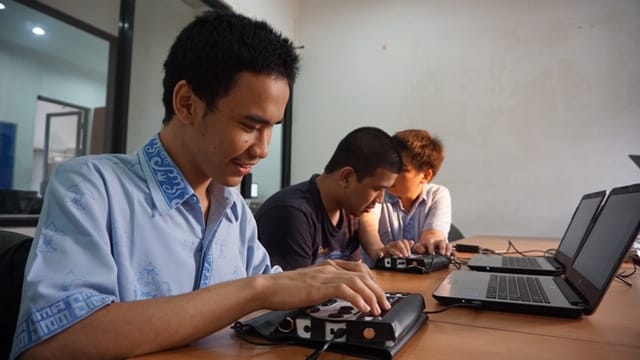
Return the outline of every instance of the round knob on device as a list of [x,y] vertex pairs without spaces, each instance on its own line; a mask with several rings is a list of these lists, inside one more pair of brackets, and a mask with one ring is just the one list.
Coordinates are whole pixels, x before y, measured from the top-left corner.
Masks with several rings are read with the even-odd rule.
[[372,328],[365,328],[363,331],[363,337],[368,340],[371,340],[375,338],[376,334],[375,330]]

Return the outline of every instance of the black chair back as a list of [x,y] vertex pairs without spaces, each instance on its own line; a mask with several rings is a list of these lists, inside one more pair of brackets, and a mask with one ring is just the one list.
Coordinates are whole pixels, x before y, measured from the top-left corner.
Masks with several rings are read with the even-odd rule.
[[465,238],[464,237],[463,233],[461,232],[459,228],[452,223],[450,229],[448,236],[448,241],[450,242],[458,240]]
[[9,231],[0,230],[0,359],[8,359],[10,353],[20,305],[22,287],[26,262],[33,238],[29,236]]

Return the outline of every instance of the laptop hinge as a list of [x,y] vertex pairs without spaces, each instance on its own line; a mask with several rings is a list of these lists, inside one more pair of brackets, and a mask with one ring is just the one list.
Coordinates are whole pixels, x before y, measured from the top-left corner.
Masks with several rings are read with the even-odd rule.
[[558,277],[553,277],[553,281],[554,281],[569,303],[576,306],[584,305],[583,301],[566,281],[565,279]]
[[564,270],[564,266],[557,261],[554,257],[546,257],[546,259],[553,268],[557,270]]

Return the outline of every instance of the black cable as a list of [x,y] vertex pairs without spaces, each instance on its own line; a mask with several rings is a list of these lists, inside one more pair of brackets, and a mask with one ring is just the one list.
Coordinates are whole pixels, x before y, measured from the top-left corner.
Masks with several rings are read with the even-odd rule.
[[[474,245],[469,245],[471,246],[478,247],[478,252],[482,254],[489,255],[495,254],[496,255],[512,255],[517,254],[523,256],[531,256],[527,254],[534,253],[541,253],[546,256],[554,256],[557,249],[537,250],[528,250],[522,251],[516,248],[515,244],[510,240],[508,240],[508,246],[506,250],[501,252],[489,248],[485,248]],[[509,251],[513,248],[513,252]],[[540,256],[536,254],[535,256]]]
[[516,254],[523,256],[529,256],[525,254],[527,253],[534,252],[540,252],[537,250],[521,251],[516,248],[515,244],[510,240],[508,240],[508,247],[505,253],[503,254],[507,254],[512,247]]
[[495,250],[488,248],[481,248],[480,251],[481,254],[496,254],[497,252]]
[[476,308],[480,308],[481,306],[480,304],[464,303],[457,303],[455,304],[451,304],[441,309],[436,310],[432,311],[426,311],[423,313],[430,314],[435,314],[443,312],[455,307],[461,307]]
[[240,322],[236,322],[230,327],[240,339],[253,345],[262,346],[280,346],[299,345],[299,343],[295,341],[289,341],[275,342],[267,340],[261,341],[253,340],[258,338],[257,337],[245,334],[244,330],[253,330],[253,327],[250,325],[244,324]]
[[631,272],[630,273],[626,273],[626,271],[623,271],[615,275],[616,278],[624,283],[630,287],[632,287],[632,285],[629,281],[625,280],[630,277],[636,273],[637,267],[635,263],[631,263],[633,264],[633,268]]
[[624,271],[621,272],[616,275],[624,278],[627,278],[635,274],[636,272],[637,267],[635,263],[631,263],[633,264],[633,270],[629,273],[628,274]]
[[329,346],[338,339],[341,338],[346,335],[346,330],[345,328],[341,328],[336,330],[333,334],[332,338],[328,340],[320,347],[308,356],[305,358],[308,360],[314,360],[318,359],[323,352],[326,351]]
[[[503,256],[504,255],[512,255],[516,254],[524,257],[531,256],[528,254],[535,253],[541,253],[544,255],[554,256],[556,249],[538,250],[526,250],[522,251],[516,248],[516,247],[511,240],[508,240],[508,245],[507,249],[503,252],[497,252],[493,250],[489,249],[483,249],[482,254],[494,254]],[[509,251],[513,248],[513,252]],[[536,254],[535,256],[540,256]]]
[[451,264],[453,264],[456,269],[460,270],[462,267],[463,266],[467,264],[468,260],[464,260],[456,257],[451,256]]
[[632,287],[632,284],[628,281],[622,276],[618,274],[615,275],[616,279],[617,279],[621,281],[625,284],[630,287]]

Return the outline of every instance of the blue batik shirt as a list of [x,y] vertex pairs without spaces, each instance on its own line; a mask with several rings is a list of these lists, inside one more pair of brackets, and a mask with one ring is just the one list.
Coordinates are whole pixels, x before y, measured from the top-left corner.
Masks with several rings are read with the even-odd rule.
[[27,349],[62,331],[110,303],[154,298],[181,294],[222,282],[281,270],[271,267],[268,254],[257,240],[257,226],[250,210],[237,190],[212,183],[209,187],[210,211],[206,222],[197,196],[167,153],[156,135],[135,155],[108,154],[76,158],[58,165],[48,185],[45,201],[26,266],[21,306],[11,356],[12,360]]

